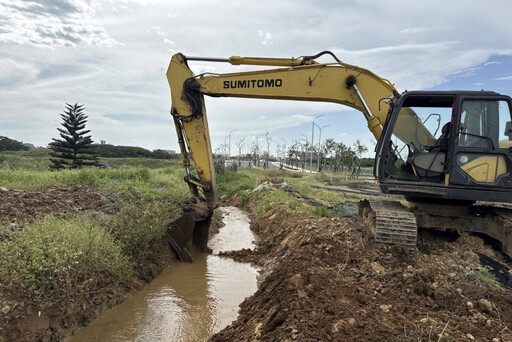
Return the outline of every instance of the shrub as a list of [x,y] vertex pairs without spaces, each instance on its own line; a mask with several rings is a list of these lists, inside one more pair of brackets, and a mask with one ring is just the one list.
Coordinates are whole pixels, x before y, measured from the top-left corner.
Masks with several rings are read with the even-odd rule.
[[81,293],[115,282],[127,283],[132,274],[132,269],[127,258],[123,255],[121,249],[106,231],[85,217],[77,217],[70,219],[62,219],[51,216],[47,216],[44,220],[37,221],[30,225],[26,226],[24,230],[12,232],[7,239],[0,242],[0,283],[2,287],[14,288],[19,291],[18,295],[38,301],[55,301],[76,292]]
[[104,223],[106,228],[110,233],[120,244],[122,250],[125,255],[129,256],[131,262],[137,272],[144,272],[148,262],[156,262],[156,250],[154,245],[161,242],[172,220],[178,217],[181,209],[175,205],[169,205],[165,203],[155,202],[145,202],[141,204],[135,201],[131,203],[126,203],[118,214],[113,216]]
[[0,136],[0,151],[21,151],[28,150],[30,149],[21,142],[4,136]]

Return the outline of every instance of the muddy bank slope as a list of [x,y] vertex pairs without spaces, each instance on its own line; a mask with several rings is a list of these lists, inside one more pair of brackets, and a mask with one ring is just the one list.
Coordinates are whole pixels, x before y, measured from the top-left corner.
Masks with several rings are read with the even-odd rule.
[[[247,251],[228,253],[233,258],[263,265],[262,280],[256,293],[241,304],[240,315],[234,323],[213,337],[210,341],[468,341],[512,341],[512,335],[509,328],[512,324],[512,293],[498,284],[487,269],[480,264],[478,253],[491,257],[506,265],[501,256],[477,237],[465,235],[458,238],[421,231],[418,250],[410,253],[398,247],[385,247],[374,244],[366,229],[357,221],[347,218],[312,218],[283,207],[277,207],[260,218],[253,217],[253,228],[260,238],[259,245],[254,252]],[[249,210],[257,205],[257,198],[246,204]]]
[[[147,239],[150,246],[145,246],[145,253],[151,253],[151,257],[137,259],[141,262],[130,277],[122,283],[111,274],[101,270],[97,273],[93,273],[90,279],[81,279],[79,270],[75,275],[71,272],[72,287],[67,289],[61,288],[62,282],[52,281],[49,275],[62,274],[53,269],[33,271],[34,279],[30,284],[46,284],[44,291],[38,292],[34,291],[30,292],[20,283],[14,282],[21,277],[12,277],[12,281],[0,281],[0,342],[9,341],[64,341],[73,331],[87,324],[108,309],[124,301],[132,294],[143,287],[159,274],[164,266],[176,258],[166,238],[161,238],[156,241]],[[84,221],[70,221],[80,225],[95,219],[103,219],[107,220],[115,215],[128,215],[122,205],[89,188],[81,187],[68,188],[51,188],[40,191],[2,190],[0,194],[0,221],[3,225],[0,236],[0,242],[5,243],[13,236],[25,230],[27,226],[42,221],[46,215],[53,215],[69,221],[76,217],[85,217]],[[42,252],[41,260],[49,259],[56,254],[63,258],[74,251],[67,250],[52,254],[50,248],[64,248],[69,245],[52,244],[49,240],[47,247],[34,244],[32,248],[40,248]],[[158,212],[151,213],[149,208],[141,217],[135,213],[131,220],[135,222],[135,227],[139,227],[154,216],[158,216]],[[30,226],[32,231],[38,228],[44,229],[45,225]],[[125,222],[121,216],[117,222],[120,226]],[[74,226],[70,230],[78,232],[78,226]],[[124,232],[136,234],[134,230],[129,229]],[[39,295],[31,296],[32,292]],[[141,251],[142,246],[136,246]],[[118,245],[122,242],[115,240]],[[213,228],[218,228],[214,223]]]

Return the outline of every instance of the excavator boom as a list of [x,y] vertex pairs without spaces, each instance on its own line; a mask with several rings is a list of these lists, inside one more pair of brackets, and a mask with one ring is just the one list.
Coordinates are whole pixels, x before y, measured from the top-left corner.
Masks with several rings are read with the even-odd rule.
[[[385,204],[371,200],[362,205],[361,211],[375,227],[374,234],[378,241],[415,245],[417,221],[432,228],[446,228],[445,219],[438,214],[457,208],[452,229],[467,230],[464,223],[477,220],[479,211],[467,209],[476,201],[497,201],[512,202],[512,159],[508,148],[512,143],[512,98],[491,92],[445,91],[420,91],[399,93],[391,82],[366,69],[342,62],[330,52],[325,51],[316,55],[296,58],[269,58],[247,57],[214,58],[188,57],[178,53],[172,57],[167,73],[172,99],[171,113],[174,120],[186,174],[185,178],[192,195],[183,217],[175,223],[171,232],[174,249],[182,260],[192,260],[194,250],[207,251],[208,227],[213,211],[219,204],[204,96],[328,102],[337,103],[360,111],[366,120],[368,128],[377,141],[375,168],[374,172],[384,193],[404,195],[410,202],[411,208],[403,208],[392,203]],[[206,73],[195,75],[188,66],[189,61],[223,62],[238,65],[267,66],[271,69],[226,73]],[[489,220],[480,220],[488,235],[500,241],[509,255],[512,255],[512,238],[496,223],[492,229],[484,227]],[[334,58],[333,63],[320,63],[315,59],[327,54]],[[437,120],[437,128],[428,129],[425,122]],[[448,122],[440,129],[441,118]],[[499,141],[502,132],[509,138]],[[429,207],[422,203],[435,203]],[[419,113],[426,118],[421,120]]]

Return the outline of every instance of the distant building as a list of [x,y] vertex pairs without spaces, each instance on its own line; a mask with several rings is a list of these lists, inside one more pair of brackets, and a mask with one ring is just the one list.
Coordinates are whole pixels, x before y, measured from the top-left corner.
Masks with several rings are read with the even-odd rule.
[[106,141],[104,140],[100,140],[100,144],[102,145],[106,145]]
[[162,150],[170,154],[176,154],[176,150]]

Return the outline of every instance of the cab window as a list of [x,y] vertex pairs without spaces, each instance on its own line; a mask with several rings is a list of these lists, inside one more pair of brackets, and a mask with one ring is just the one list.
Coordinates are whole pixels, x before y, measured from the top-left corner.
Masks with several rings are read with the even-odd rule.
[[462,147],[468,147],[492,149],[504,148],[508,148],[512,147],[512,130],[510,109],[507,101],[489,100],[465,100],[462,104],[461,120],[459,128],[458,141],[458,145]]

